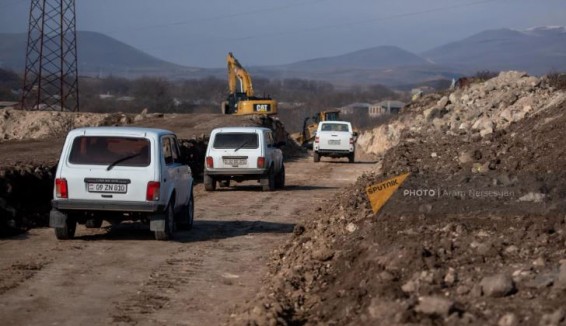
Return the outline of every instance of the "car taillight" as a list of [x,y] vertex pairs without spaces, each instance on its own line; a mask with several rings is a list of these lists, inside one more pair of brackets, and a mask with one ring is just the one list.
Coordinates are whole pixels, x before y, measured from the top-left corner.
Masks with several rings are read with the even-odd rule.
[[213,168],[214,166],[214,161],[212,157],[211,156],[207,156],[209,157],[206,157],[206,164],[207,168]]
[[319,143],[319,137],[315,137],[315,143]]
[[63,179],[58,178],[55,180],[56,196],[58,198],[68,198],[68,189],[67,180],[63,178]]
[[258,157],[257,162],[257,167],[260,168],[264,168],[265,166],[265,157]]
[[147,183],[146,200],[149,201],[157,201],[159,200],[160,192],[160,182],[155,181],[151,181]]
[[354,144],[354,138],[350,138],[350,144]]

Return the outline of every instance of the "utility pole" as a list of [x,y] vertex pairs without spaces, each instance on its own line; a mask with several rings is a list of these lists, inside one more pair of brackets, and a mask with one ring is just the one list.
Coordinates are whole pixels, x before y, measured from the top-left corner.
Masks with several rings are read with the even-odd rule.
[[77,64],[77,50],[75,0],[31,0],[26,57],[26,63],[21,104],[22,110],[79,111],[78,69]]

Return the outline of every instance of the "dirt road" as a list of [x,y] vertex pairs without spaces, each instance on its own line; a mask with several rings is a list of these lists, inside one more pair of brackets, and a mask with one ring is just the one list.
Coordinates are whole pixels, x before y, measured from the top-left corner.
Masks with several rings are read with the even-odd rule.
[[34,229],[18,237],[0,241],[0,319],[4,325],[94,325],[119,324],[216,325],[226,321],[234,304],[243,303],[258,291],[269,253],[289,238],[295,224],[301,220],[308,210],[352,182],[372,165],[368,163],[351,164],[326,161],[315,165],[309,158],[286,163],[287,173],[287,188],[271,193],[262,192],[252,181],[212,193],[205,193],[201,184],[196,187],[196,214],[194,230],[177,233],[175,242],[156,242],[148,229],[136,224],[125,224],[114,228],[92,229],[78,228],[76,240],[57,241],[51,229]]

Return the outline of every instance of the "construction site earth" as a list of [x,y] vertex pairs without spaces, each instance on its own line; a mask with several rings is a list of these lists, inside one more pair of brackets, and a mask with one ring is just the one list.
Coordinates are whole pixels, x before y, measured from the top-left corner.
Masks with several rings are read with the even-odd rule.
[[[207,133],[218,126],[269,125],[282,138],[290,138],[278,120],[211,114],[168,114],[144,113],[137,115],[20,111],[12,109],[0,110],[0,274],[0,318],[3,324],[43,325],[47,324],[240,325],[399,325],[404,324],[445,325],[566,325],[566,150],[562,140],[566,138],[566,92],[553,86],[546,77],[531,77],[519,72],[505,72],[492,79],[449,92],[425,95],[404,108],[399,115],[374,129],[361,132],[357,143],[356,164],[326,158],[313,164],[312,154],[289,141],[283,149],[286,157],[287,184],[284,190],[263,193],[252,181],[209,193],[199,183],[196,187],[196,213],[194,230],[179,232],[173,242],[154,242],[150,230],[134,222],[94,229],[79,228],[74,240],[58,241],[47,225],[53,184],[52,175],[66,133],[70,128],[89,125],[135,125],[170,129],[183,138],[183,150],[195,174],[201,172]],[[391,199],[377,214],[372,211],[365,188],[403,173],[411,173]]]

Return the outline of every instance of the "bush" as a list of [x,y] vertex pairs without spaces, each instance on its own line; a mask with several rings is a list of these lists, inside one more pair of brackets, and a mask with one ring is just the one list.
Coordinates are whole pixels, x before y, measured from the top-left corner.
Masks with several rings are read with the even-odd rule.
[[549,85],[554,88],[558,90],[566,90],[566,73],[552,72],[547,75]]
[[474,81],[477,82],[484,82],[488,80],[498,76],[500,74],[497,72],[486,70],[482,71],[478,71],[474,77]]
[[13,101],[18,101],[19,99],[17,95],[12,92],[14,90],[18,90],[22,85],[22,81],[18,74],[14,72],[6,70],[0,69],[0,100]]

